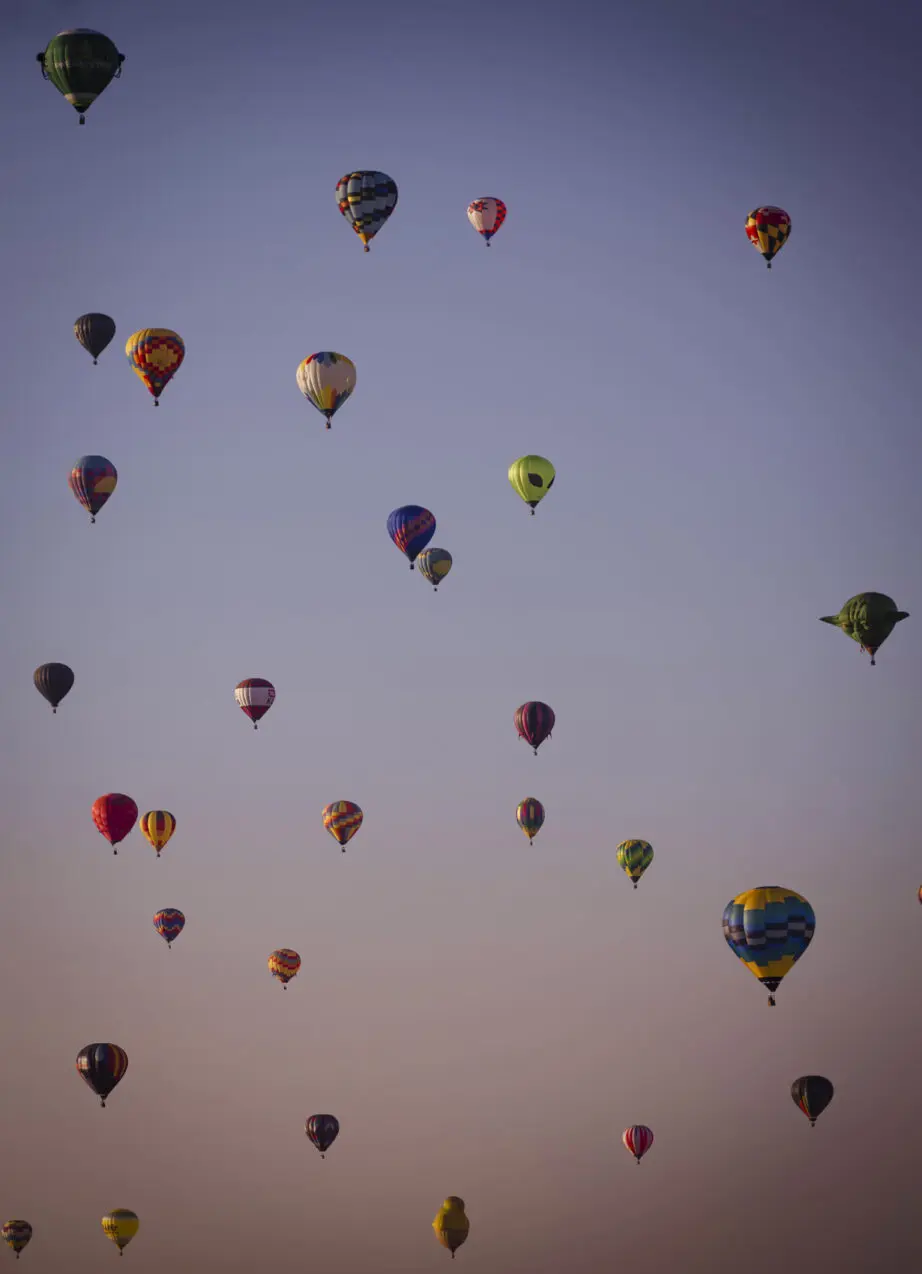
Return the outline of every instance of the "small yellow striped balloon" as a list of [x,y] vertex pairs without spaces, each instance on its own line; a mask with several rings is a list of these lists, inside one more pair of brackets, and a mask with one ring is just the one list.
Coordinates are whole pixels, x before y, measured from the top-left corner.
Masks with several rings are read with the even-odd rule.
[[172,814],[164,810],[156,810],[145,813],[139,821],[140,830],[155,850],[159,859],[161,849],[165,846],[172,836],[176,827],[176,820]]
[[138,1232],[139,1226],[139,1218],[132,1210],[118,1208],[102,1217],[101,1222],[104,1233],[118,1247],[120,1256],[124,1248]]

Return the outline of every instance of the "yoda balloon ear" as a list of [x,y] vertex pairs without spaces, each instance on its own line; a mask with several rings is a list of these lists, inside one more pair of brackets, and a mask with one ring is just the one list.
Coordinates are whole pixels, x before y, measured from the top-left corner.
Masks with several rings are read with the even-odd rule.
[[829,616],[825,617],[820,617],[820,622],[822,622],[836,626],[839,626],[840,622],[839,616]]
[[894,623],[898,622],[908,617],[909,617],[909,613],[900,611],[895,613],[894,619]]

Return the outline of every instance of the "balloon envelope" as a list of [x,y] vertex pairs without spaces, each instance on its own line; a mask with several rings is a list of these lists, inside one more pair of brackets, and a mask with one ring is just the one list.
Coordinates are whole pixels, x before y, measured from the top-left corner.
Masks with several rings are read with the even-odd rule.
[[327,420],[327,429],[331,428],[332,417],[338,409],[352,394],[356,381],[356,370],[354,364],[342,354],[326,351],[308,356],[299,364],[296,375],[298,386],[302,393]]
[[74,328],[75,335],[80,344],[90,353],[93,358],[94,366],[97,362],[98,357],[113,339],[116,329],[114,321],[110,316],[100,313],[88,313],[81,316],[75,321]]
[[70,488],[75,497],[91,516],[91,523],[95,521],[95,515],[107,501],[117,485],[117,472],[111,462],[104,457],[95,455],[86,455],[79,458],[73,467],[68,479]]
[[468,207],[467,212],[468,219],[474,228],[484,239],[488,247],[491,239],[503,224],[507,213],[506,205],[500,200],[493,197],[484,197],[473,201]]
[[163,328],[147,328],[133,333],[126,342],[125,350],[129,363],[153,397],[156,403],[163,391],[183,362],[185,354],[184,342],[177,332]]
[[838,627],[870,655],[871,666],[875,665],[875,654],[898,623],[909,616],[908,612],[898,610],[895,602],[889,596],[875,592],[863,592],[849,599],[837,615],[821,617],[820,621]]
[[128,1067],[128,1056],[122,1048],[112,1043],[95,1043],[87,1046],[81,1050],[76,1059],[76,1067],[79,1074],[100,1099],[101,1106],[105,1107],[105,1099],[122,1079]]
[[555,724],[555,714],[548,705],[539,701],[530,701],[517,708],[514,715],[514,723],[519,736],[531,745],[536,755],[541,743],[550,736]]
[[438,590],[438,585],[451,570],[453,558],[447,550],[429,547],[425,549],[418,555],[416,563],[422,576],[434,585],[434,591]]
[[792,1099],[797,1106],[810,1121],[811,1126],[815,1126],[816,1119],[829,1106],[834,1094],[834,1087],[826,1077],[814,1075],[800,1076],[793,1082],[791,1088]]
[[533,838],[539,832],[545,821],[545,810],[541,802],[532,797],[526,797],[518,806],[516,812],[516,820],[523,833],[529,838],[529,842],[533,844]]
[[158,859],[161,850],[168,842],[176,829],[176,820],[172,814],[164,810],[146,812],[139,820],[139,827],[145,837],[156,851]]
[[268,961],[268,968],[273,977],[280,981],[284,987],[297,973],[301,965],[301,959],[298,953],[291,949],[278,949],[270,954]]
[[31,1239],[33,1232],[31,1224],[23,1219],[11,1219],[0,1225],[0,1236],[17,1255],[26,1247]]
[[118,1208],[105,1215],[101,1220],[102,1227],[105,1234],[121,1251],[137,1233],[139,1228],[139,1219],[133,1211],[126,1209]]
[[272,683],[262,678],[255,677],[242,680],[235,689],[235,698],[238,705],[253,723],[256,730],[258,721],[262,718],[272,705],[276,696],[276,692]]
[[648,1152],[654,1141],[654,1134],[649,1127],[641,1125],[627,1127],[622,1136],[623,1144],[635,1158],[638,1165],[642,1157]]
[[363,823],[363,811],[358,805],[351,801],[345,800],[338,800],[325,807],[322,813],[323,824],[326,829],[343,848],[357,832]]
[[305,1127],[306,1135],[322,1155],[332,1144],[338,1135],[340,1128],[339,1123],[335,1116],[327,1114],[316,1114],[309,1117],[306,1121]]
[[132,829],[138,817],[138,809],[133,799],[123,793],[109,793],[97,798],[92,808],[92,816],[97,829],[113,847],[122,841]]
[[74,672],[65,664],[52,662],[42,665],[36,669],[33,675],[34,684],[38,691],[51,705],[55,713],[58,705],[71,689],[74,683]]
[[101,33],[87,28],[77,28],[64,31],[53,37],[44,51],[35,57],[41,65],[43,77],[50,81],[78,113],[80,125],[85,122],[85,113],[113,79],[119,76],[124,59],[110,39]]
[[153,920],[153,924],[158,933],[163,937],[169,947],[182,931],[185,924],[185,915],[176,908],[164,908],[155,913]]
[[375,236],[396,207],[398,196],[397,184],[386,174],[372,170],[362,170],[346,174],[336,185],[336,200],[340,211],[357,234],[368,253],[370,240]]
[[815,914],[807,900],[792,890],[776,886],[764,886],[746,891],[730,901],[724,909],[722,924],[727,945],[749,970],[770,991],[769,1004],[774,1004],[774,993],[783,978],[807,949],[815,932]]
[[750,241],[763,256],[769,269],[773,258],[785,244],[790,234],[791,220],[787,212],[777,206],[762,206],[749,213],[746,222],[746,234]]
[[513,488],[530,507],[533,515],[538,503],[547,495],[555,480],[556,472],[552,463],[539,455],[526,455],[515,461],[509,468],[508,477]]
[[436,527],[436,520],[432,513],[421,506],[407,505],[393,510],[387,519],[387,530],[393,543],[409,558],[411,570],[415,559],[433,537]]
[[636,889],[641,876],[653,860],[654,855],[652,846],[644,840],[632,839],[621,842],[616,851],[616,858],[619,865],[631,879]]

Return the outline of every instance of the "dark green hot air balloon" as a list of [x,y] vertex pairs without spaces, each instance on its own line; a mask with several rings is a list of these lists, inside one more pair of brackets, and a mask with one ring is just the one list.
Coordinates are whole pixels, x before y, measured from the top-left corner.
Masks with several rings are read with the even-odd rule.
[[36,55],[36,59],[41,65],[43,77],[49,80],[78,112],[80,125],[85,124],[85,113],[113,79],[120,75],[124,57],[109,38],[95,30],[79,28],[63,31],[54,37],[43,52]]
[[42,665],[36,669],[33,676],[35,686],[38,691],[51,705],[55,714],[58,705],[71,689],[74,683],[74,674],[71,668],[63,663],[52,662]]
[[875,653],[890,634],[897,623],[908,617],[908,612],[899,611],[892,598],[876,592],[864,592],[849,599],[837,615],[821,617],[820,621],[838,627],[870,655],[871,666],[875,665]]
[[95,366],[97,363],[98,357],[113,339],[116,329],[116,325],[110,316],[100,313],[88,313],[79,317],[74,324],[75,335],[80,344],[91,354]]

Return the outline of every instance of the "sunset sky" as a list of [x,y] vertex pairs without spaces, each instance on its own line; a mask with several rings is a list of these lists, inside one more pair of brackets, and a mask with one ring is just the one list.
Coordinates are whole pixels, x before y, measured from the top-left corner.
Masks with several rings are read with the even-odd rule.
[[[922,561],[918,235],[922,10],[910,3],[807,0],[776,13],[721,0],[333,4],[4,0],[2,423],[8,476],[2,510],[3,767],[0,866],[0,1213],[34,1225],[21,1274],[96,1274],[118,1258],[98,1220],[117,1206],[137,1211],[141,1230],[124,1254],[127,1273],[447,1274],[430,1224],[446,1194],[462,1196],[472,1225],[458,1274],[772,1274],[901,1272],[918,1248],[921,1125]],[[772,883],[803,893],[817,913],[814,942],[779,990],[777,1007],[724,943],[720,916],[733,895]],[[127,59],[80,129],[75,112],[40,74],[34,55],[69,25],[105,31]],[[387,514],[407,502],[431,508],[454,569],[435,595],[387,538]],[[95,798],[112,790],[175,814],[178,830],[159,861],[136,827],[114,856],[89,816]],[[335,207],[337,179],[365,167],[393,176],[400,202],[367,254]],[[885,592],[910,614],[870,663],[853,642],[818,620],[864,589]],[[328,431],[294,382],[298,361],[317,350],[341,351],[357,364],[357,388]],[[187,356],[157,409],[123,354],[126,337],[147,325],[178,330]],[[69,469],[86,452],[114,462],[119,486],[93,527],[67,488]],[[104,1110],[74,1070],[77,1052],[95,1040],[122,1045],[130,1068]],[[787,208],[793,232],[770,272],[745,238],[746,213],[762,203]],[[556,484],[533,517],[506,480],[510,462],[532,451],[556,464]],[[558,725],[537,756],[515,735],[513,710],[532,698],[552,705]],[[366,822],[343,855],[321,824],[321,809],[340,797],[360,803]],[[234,702],[234,685],[252,675],[272,680],[278,699],[256,733]],[[789,1096],[794,1078],[828,1075],[835,1098],[813,1131]],[[76,684],[55,715],[31,685],[35,666],[55,659],[73,667]],[[84,311],[110,313],[118,332],[95,368],[71,330]],[[509,214],[488,252],[465,218],[468,202],[499,196]],[[649,839],[656,857],[635,894],[614,855],[625,837]],[[306,1139],[304,1118],[333,1112],[343,1129],[324,1162]],[[268,975],[268,953],[289,946],[304,963],[285,993]],[[526,795],[546,804],[546,824],[531,848],[514,821]],[[649,1124],[657,1140],[639,1168],[619,1140],[628,1124]],[[185,912],[186,929],[168,951],[151,920],[166,905]]]

